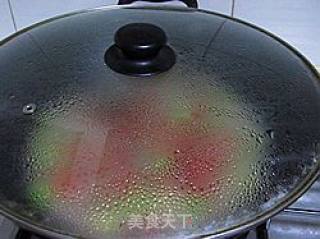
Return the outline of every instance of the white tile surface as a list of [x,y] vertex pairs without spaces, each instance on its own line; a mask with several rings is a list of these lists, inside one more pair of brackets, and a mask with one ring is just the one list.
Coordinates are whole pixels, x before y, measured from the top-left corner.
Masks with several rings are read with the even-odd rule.
[[306,1],[300,0],[270,0],[266,1],[250,0],[236,0],[235,4],[234,15],[235,17],[243,19],[253,23],[266,29],[279,36],[296,48],[308,58],[314,64],[320,64],[320,19],[319,15],[320,9],[320,0],[310,0]]
[[116,3],[116,0],[11,0],[12,4],[13,11],[18,29],[20,29],[30,25],[48,18],[69,12],[82,9],[91,8],[99,6],[108,5]]
[[202,9],[204,9],[219,12],[217,13],[222,13],[227,15],[231,15],[232,4],[232,0],[199,0],[199,7]]
[[[199,4],[199,8],[216,12],[228,15],[231,15],[232,4],[232,0],[197,0]],[[179,5],[184,6],[186,5],[178,0],[174,0],[170,3],[165,2],[163,3],[151,3],[151,5],[168,4]],[[150,3],[146,2],[136,2],[135,5],[147,5]]]
[[11,34],[15,31],[14,28],[13,22],[10,14],[9,5],[7,0],[0,0],[0,40]]
[[[233,0],[197,0],[199,4],[199,8],[202,9],[214,11],[220,13],[226,14],[227,15],[231,15],[232,1]],[[176,5],[185,6],[185,4],[178,0],[172,0],[172,2],[168,3],[169,2],[159,3],[151,3],[151,4],[151,5],[168,4]],[[140,1],[141,2],[132,3],[135,5],[149,5],[150,3]]]
[[[76,10],[106,5],[116,4],[119,1],[115,0],[54,0],[11,0],[14,14],[16,22],[18,29],[20,29],[40,21],[57,15]],[[207,9],[230,15],[231,11],[232,0],[200,0],[199,2],[200,8]]]

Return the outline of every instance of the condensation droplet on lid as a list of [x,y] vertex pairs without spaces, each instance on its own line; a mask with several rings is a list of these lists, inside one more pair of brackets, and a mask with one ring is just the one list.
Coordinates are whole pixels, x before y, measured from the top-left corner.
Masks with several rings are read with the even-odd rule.
[[259,135],[256,139],[256,141],[260,144],[264,143],[263,142],[261,137]]
[[36,110],[37,106],[36,108],[36,104],[32,103],[30,103],[26,105],[23,107],[23,113],[27,115],[33,114]]
[[266,131],[266,132],[271,139],[274,139],[274,130],[270,129]]

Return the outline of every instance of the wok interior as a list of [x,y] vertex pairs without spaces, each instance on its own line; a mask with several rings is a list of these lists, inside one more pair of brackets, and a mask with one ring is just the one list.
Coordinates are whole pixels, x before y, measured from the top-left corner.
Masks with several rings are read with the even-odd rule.
[[[90,238],[176,237],[215,233],[247,222],[282,202],[297,186],[302,187],[317,164],[319,97],[317,78],[300,58],[277,41],[262,33],[234,21],[210,14],[185,11],[178,12],[163,10],[118,9],[80,14],[51,22],[22,34],[0,47],[0,58],[7,59],[0,63],[1,95],[1,147],[0,199],[3,206],[12,212],[36,224],[63,232]],[[148,21],[163,27],[177,55],[177,63],[171,71],[151,78],[128,78],[114,73],[104,65],[102,56],[106,48],[105,42],[118,27],[128,22],[128,15],[131,22]],[[37,110],[31,115],[23,114],[23,106],[29,103],[37,104]],[[197,27],[183,25],[191,15]],[[147,227],[151,216],[157,219],[157,226]],[[142,218],[142,228],[131,224]],[[164,224],[172,216],[173,227]],[[211,30],[203,34],[204,29]]]

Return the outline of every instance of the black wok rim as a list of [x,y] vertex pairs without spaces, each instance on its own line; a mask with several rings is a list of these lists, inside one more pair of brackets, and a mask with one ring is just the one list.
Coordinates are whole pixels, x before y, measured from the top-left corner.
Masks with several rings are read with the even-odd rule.
[[[320,74],[308,59],[294,47],[274,34],[254,24],[223,14],[212,11],[200,9],[193,9],[184,7],[170,6],[124,6],[113,5],[111,6],[105,6],[82,10],[74,11],[70,13],[60,15],[31,25],[15,33],[0,41],[0,47],[4,45],[12,39],[32,29],[50,22],[71,16],[98,11],[121,9],[140,9],[175,11],[177,12],[182,11],[191,11],[214,15],[222,17],[231,21],[239,23],[263,33],[272,38],[287,48],[301,60],[307,66],[320,82]],[[205,239],[222,238],[244,232],[249,230],[260,224],[265,222],[273,216],[277,214],[300,198],[312,185],[320,175],[320,161],[317,161],[315,166],[299,185],[284,197],[281,200],[278,204],[259,214],[257,214],[255,218],[245,221],[242,223],[219,231],[192,236],[187,238],[201,238]],[[78,235],[71,234],[33,222],[28,218],[24,217],[1,205],[0,206],[0,214],[11,220],[21,227],[41,235],[47,236],[59,239],[72,239],[77,238],[86,239]]]

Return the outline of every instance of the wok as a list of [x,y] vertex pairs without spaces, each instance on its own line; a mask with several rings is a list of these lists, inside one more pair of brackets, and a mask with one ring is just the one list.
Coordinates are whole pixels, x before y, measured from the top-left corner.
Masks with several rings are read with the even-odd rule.
[[[320,96],[319,91],[319,76],[308,60],[281,39],[251,24],[220,14],[197,9],[196,1],[183,1],[190,7],[158,6],[121,6],[105,7],[66,14],[26,28],[1,42],[0,49],[0,212],[29,230],[55,238],[183,238],[208,237],[212,238],[230,236],[262,223],[298,198],[316,179],[319,169]],[[134,1],[119,1],[120,5]]]

